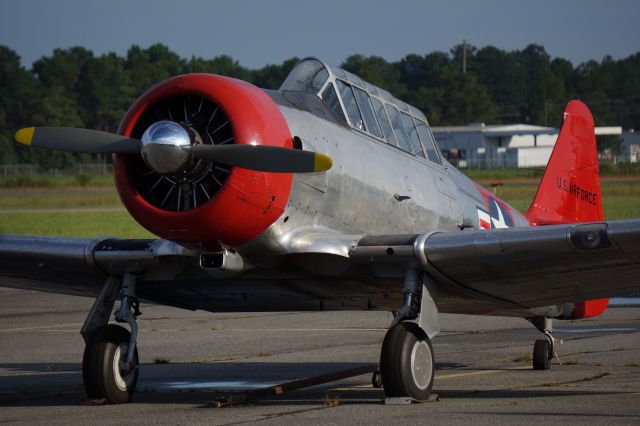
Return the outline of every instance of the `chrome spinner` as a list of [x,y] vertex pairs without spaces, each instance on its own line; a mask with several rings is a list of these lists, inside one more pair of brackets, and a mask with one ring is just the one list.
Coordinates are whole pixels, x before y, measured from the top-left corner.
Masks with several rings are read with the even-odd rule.
[[167,175],[171,175],[179,173],[187,169],[191,162],[191,148],[194,138],[186,128],[180,124],[172,121],[165,120],[154,123],[148,127],[141,138],[142,144],[141,154],[146,164],[153,170],[160,174]]

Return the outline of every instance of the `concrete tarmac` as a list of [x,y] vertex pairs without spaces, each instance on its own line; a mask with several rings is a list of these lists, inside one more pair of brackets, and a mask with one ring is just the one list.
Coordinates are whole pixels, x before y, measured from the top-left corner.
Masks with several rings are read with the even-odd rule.
[[82,383],[81,364],[84,342],[78,332],[93,301],[83,298],[0,288],[0,423],[63,424],[237,424],[256,422],[263,424],[511,424],[640,424],[640,308],[626,307],[610,308],[603,316],[585,321],[556,322],[556,337],[565,341],[559,348],[560,361],[554,360],[551,371],[532,371],[530,357],[534,341],[542,336],[523,319],[441,315],[442,333],[433,340],[438,368],[434,390],[441,398],[436,402],[407,405],[384,405],[384,391],[371,387],[371,375],[363,375],[236,406],[215,409],[211,401],[220,396],[240,395],[243,391],[378,362],[381,341],[392,316],[382,312],[209,314],[143,304],[139,340],[141,366],[138,390],[131,404],[116,406],[87,405]]

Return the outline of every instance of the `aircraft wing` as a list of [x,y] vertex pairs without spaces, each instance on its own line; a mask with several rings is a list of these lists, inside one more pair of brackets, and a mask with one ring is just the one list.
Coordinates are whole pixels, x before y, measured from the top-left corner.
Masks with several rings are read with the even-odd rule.
[[[376,277],[394,277],[395,284],[408,267],[427,270],[440,284],[455,288],[474,300],[522,308],[531,308],[577,302],[607,297],[640,294],[640,219],[606,222],[488,230],[484,231],[431,232],[419,234],[354,237],[352,247],[346,256],[327,252],[332,257],[353,265],[365,263]],[[322,279],[306,282],[302,272],[285,285],[287,276],[282,269],[228,278],[203,275],[198,253],[164,239],[80,239],[0,235],[0,282],[3,286],[89,296],[97,294],[108,276],[128,272],[140,275],[147,290],[152,289],[155,299],[165,303],[211,310],[230,309],[286,309],[322,306],[326,309],[362,309],[369,304],[385,307],[386,298],[374,297],[377,291],[387,294],[387,290],[366,285],[368,280],[353,280],[348,268]],[[189,293],[185,281],[176,286],[175,276],[182,279],[190,275],[205,284]],[[401,285],[393,284],[399,298],[401,291]],[[394,297],[390,304],[394,306],[399,302]],[[317,260],[318,252],[309,254]],[[341,303],[330,304],[332,298]],[[259,294],[258,302],[251,298]]]
[[160,268],[185,259],[197,259],[197,254],[181,246],[169,241],[160,239],[124,239],[102,238],[93,239],[46,237],[30,237],[10,235],[0,235],[0,285],[11,287],[86,296],[96,296],[108,276],[127,272],[136,274],[141,272]]
[[498,229],[481,231],[439,232],[413,236],[365,237],[351,253],[354,258],[366,258],[370,263],[384,258],[414,256],[418,261],[417,267],[428,271],[438,280],[455,286],[479,299],[498,300],[528,308],[546,306],[608,297],[640,294],[640,219],[596,223],[556,225],[534,227]]

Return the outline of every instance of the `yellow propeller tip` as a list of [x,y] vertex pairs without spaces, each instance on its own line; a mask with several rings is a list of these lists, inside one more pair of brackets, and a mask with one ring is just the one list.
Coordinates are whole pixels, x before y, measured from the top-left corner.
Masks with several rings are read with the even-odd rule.
[[314,164],[314,171],[317,172],[322,172],[327,170],[331,168],[333,163],[331,158],[329,156],[319,153],[315,153]]
[[33,137],[35,131],[35,127],[29,127],[27,128],[23,128],[17,131],[14,138],[15,138],[16,142],[26,145],[31,145]]

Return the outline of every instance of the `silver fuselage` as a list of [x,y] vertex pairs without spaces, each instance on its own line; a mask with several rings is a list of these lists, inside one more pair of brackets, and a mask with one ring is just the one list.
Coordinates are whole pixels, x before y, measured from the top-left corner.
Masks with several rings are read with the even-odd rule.
[[[344,247],[337,246],[330,249],[335,254],[347,256],[349,236],[423,233],[432,230],[450,231],[464,229],[478,229],[477,207],[484,207],[485,202],[476,184],[444,160],[442,164],[435,163],[373,138],[352,128],[331,122],[299,109],[280,106],[292,134],[301,138],[303,149],[325,153],[333,159],[333,166],[328,172],[295,175],[287,207],[281,218],[259,237],[243,248],[248,255],[268,252],[276,254],[327,252],[327,246],[322,244],[322,237],[344,238]],[[517,210],[511,209],[515,226],[528,226],[527,220]],[[318,244],[317,251],[308,244]]]

